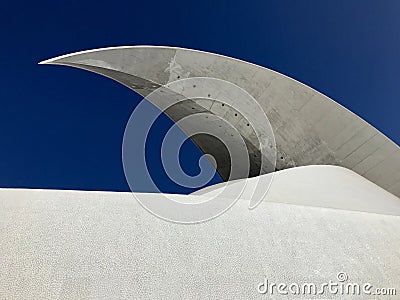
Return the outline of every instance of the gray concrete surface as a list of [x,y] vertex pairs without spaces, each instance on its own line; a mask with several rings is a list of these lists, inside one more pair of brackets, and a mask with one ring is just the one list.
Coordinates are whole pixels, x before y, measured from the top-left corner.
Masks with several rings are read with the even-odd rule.
[[[299,205],[307,198],[311,201],[335,201],[327,192],[334,192],[338,202],[351,201],[375,201],[385,207],[391,201],[391,195],[373,184],[367,188],[371,193],[371,199],[365,199],[365,194],[356,192],[366,189],[367,182],[355,173],[351,189],[331,187],[329,191],[314,190],[314,185],[305,185],[300,175],[304,172],[309,177],[315,175],[321,186],[327,186],[334,176],[344,176],[338,171],[320,179],[321,169],[312,173],[308,167],[283,170],[281,179],[273,183],[284,194],[272,193],[274,202],[265,202],[252,211],[247,210],[247,200],[241,200],[222,216],[209,222],[193,225],[183,225],[166,222],[155,217],[142,208],[131,193],[39,190],[0,189],[0,299],[246,299],[398,299],[400,290],[400,217],[389,215]],[[338,272],[346,272],[350,283],[369,283],[376,288],[397,288],[397,296],[377,297],[345,295],[304,296],[282,295],[260,295],[256,287],[267,278],[271,282],[288,284],[308,282],[318,284],[336,280]],[[293,200],[297,192],[297,205],[283,203],[279,198],[290,194]],[[181,200],[205,196],[188,195],[174,195]],[[146,194],[156,201],[163,201],[159,194]],[[390,204],[398,208],[400,202]]]
[[[395,195],[400,196],[400,148],[376,129],[345,108],[319,92],[295,80],[263,67],[228,57],[194,50],[168,47],[146,46],[131,46],[90,50],[59,57],[42,62],[44,64],[55,64],[72,66],[95,72],[115,80],[144,96],[161,86],[184,78],[211,77],[225,80],[233,83],[242,88],[258,101],[271,123],[275,135],[277,150],[277,170],[314,164],[328,164],[346,167],[365,177]],[[253,139],[254,133],[244,125],[248,122],[239,114],[243,108],[238,100],[234,107],[222,106],[213,95],[206,95],[202,98],[196,99],[179,107],[171,108],[167,113],[174,121],[193,112],[204,111],[224,117],[230,124],[234,124],[248,145],[252,167],[250,172],[244,171],[240,178],[250,177],[265,173],[265,169],[260,171],[258,162],[263,154]],[[228,178],[230,165],[226,163],[228,154],[220,148],[210,144],[210,140],[205,137],[199,137],[193,140],[204,153],[209,153],[215,157],[218,165],[217,170],[226,181]]]

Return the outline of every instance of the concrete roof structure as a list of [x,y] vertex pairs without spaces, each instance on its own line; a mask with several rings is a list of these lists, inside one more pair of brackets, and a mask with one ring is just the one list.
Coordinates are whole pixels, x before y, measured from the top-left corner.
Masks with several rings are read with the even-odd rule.
[[[89,70],[112,78],[145,96],[163,111],[164,103],[178,95],[188,99],[164,110],[187,134],[198,127],[205,132],[213,132],[225,142],[234,146],[244,139],[251,168],[239,163],[239,171],[232,176],[229,165],[232,153],[206,136],[191,137],[202,151],[216,156],[218,173],[228,182],[208,187],[189,195],[167,195],[177,205],[212,203],[230,203],[232,199],[239,200],[217,218],[186,226],[166,221],[149,214],[140,199],[147,199],[156,207],[166,206],[166,194],[12,189],[0,189],[0,299],[292,299],[296,298],[369,299],[386,289],[388,299],[395,299],[400,291],[400,211],[399,186],[400,174],[399,147],[371,126],[343,107],[316,91],[276,72],[241,61],[213,54],[183,49],[163,47],[120,47],[81,52],[43,62],[69,65]],[[248,197],[252,197],[255,185],[265,188],[264,182],[270,183],[268,195],[256,209],[248,210]],[[256,103],[269,118],[272,131],[260,121]],[[276,166],[269,146],[271,141],[276,142],[278,154]],[[244,181],[248,182],[240,195],[232,193]],[[276,285],[286,284],[286,293],[279,293]],[[336,283],[336,292],[328,291],[326,284]],[[316,287],[304,293],[303,284]],[[161,91],[161,98],[154,97],[154,90]],[[297,293],[288,287],[294,285],[300,287]],[[192,122],[180,122],[193,115]],[[202,98],[195,93],[201,87]],[[361,288],[355,296],[355,284]],[[264,157],[271,163],[262,165]],[[220,115],[214,123],[209,120]],[[210,76],[216,80],[202,80]],[[230,105],[223,105],[228,98]]]
[[[45,64],[67,65],[91,71],[106,76],[123,84],[141,95],[146,96],[161,87],[186,78],[200,78],[207,77],[221,79],[232,83],[248,92],[260,105],[270,121],[275,138],[277,152],[276,171],[294,167],[320,164],[341,166],[352,170],[397,196],[400,197],[400,148],[383,134],[353,113],[321,93],[293,79],[266,68],[225,56],[182,48],[150,46],[133,46],[108,48],[85,51],[62,56],[41,62]],[[211,154],[216,159],[218,172],[224,180],[251,177],[271,172],[271,168],[263,169],[259,163],[265,154],[254,137],[258,130],[257,125],[247,128],[248,121],[241,113],[245,106],[240,99],[234,99],[235,105],[221,105],[217,96],[206,94],[202,96],[172,107],[164,112],[176,123],[184,117],[198,112],[220,116],[224,118],[235,127],[245,141],[249,154],[250,170],[243,169],[241,173],[231,176],[230,171],[229,156],[223,146],[218,144],[205,135],[191,137],[196,145],[205,153]],[[221,132],[228,132],[227,128],[222,124]],[[208,124],[204,118],[201,123]]]

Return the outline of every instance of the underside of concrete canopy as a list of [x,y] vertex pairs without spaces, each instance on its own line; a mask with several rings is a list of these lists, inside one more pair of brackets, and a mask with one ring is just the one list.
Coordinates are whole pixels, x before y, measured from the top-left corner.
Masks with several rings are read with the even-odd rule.
[[[168,47],[144,46],[107,48],[85,51],[62,56],[41,62],[44,64],[54,64],[71,66],[91,71],[103,75],[119,82],[145,97],[157,89],[187,78],[214,78],[230,82],[244,90],[255,99],[269,119],[273,130],[277,153],[275,171],[299,166],[316,165],[335,165],[347,168],[363,176],[396,196],[400,197],[400,147],[372,126],[353,113],[321,93],[293,79],[266,68],[225,56],[187,49]],[[254,138],[257,128],[257,120],[250,120],[241,113],[244,105],[240,99],[235,99],[234,105],[222,105],[217,96],[204,91],[202,95],[168,108],[165,112],[175,123],[193,113],[203,113],[204,120],[197,119],[203,126],[207,126],[206,114],[219,116],[234,126],[247,146],[250,163],[250,169],[230,177],[230,156],[224,146],[208,135],[197,135],[190,137],[203,153],[211,154],[216,160],[218,172],[224,180],[252,177],[267,173],[271,171],[262,167],[260,162],[264,156],[268,156]],[[221,122],[221,132],[228,135],[229,129]],[[247,126],[249,121],[253,121],[254,126]]]

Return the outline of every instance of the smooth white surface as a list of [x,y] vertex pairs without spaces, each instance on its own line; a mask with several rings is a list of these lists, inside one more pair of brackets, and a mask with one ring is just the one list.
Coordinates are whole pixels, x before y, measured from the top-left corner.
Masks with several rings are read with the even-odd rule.
[[[272,174],[260,175],[264,177],[273,177],[265,182],[272,182],[268,192],[264,197],[264,201],[278,202],[282,203],[340,209],[394,215],[400,216],[400,199],[354,172],[345,168],[336,166],[314,165],[309,166],[299,167],[279,171]],[[212,197],[216,196],[229,198],[231,194],[235,195],[238,192],[234,185],[242,185],[247,181],[241,198],[247,200],[251,199],[254,184],[257,184],[258,177],[247,179],[242,179],[230,182],[213,185],[197,191],[192,195],[201,195],[207,197]]]
[[[143,209],[130,193],[0,189],[0,299],[266,299],[257,293],[257,286],[266,277],[274,282],[295,283],[312,282],[317,284],[336,279],[337,272],[347,272],[350,282],[369,283],[376,287],[391,287],[400,289],[400,217],[396,216],[263,201],[255,210],[249,211],[247,200],[239,200],[227,213],[209,222],[193,225],[175,224],[160,220]],[[292,169],[283,172],[275,183],[285,185],[285,189],[271,194],[276,201],[308,197],[313,201],[332,199],[336,189],[334,175],[343,176],[339,171],[326,176],[332,183],[331,188],[323,191],[298,179],[299,173]],[[388,204],[387,193],[375,185],[367,186],[357,174],[349,188],[341,190],[341,201],[365,201],[359,187],[381,196],[373,200],[382,205]],[[180,201],[200,197],[193,195],[174,195]],[[354,299],[354,296],[328,296],[322,298]],[[271,299],[293,299],[293,296],[276,296]],[[157,201],[163,198],[156,194],[148,194]],[[324,184],[322,173],[318,172],[321,177],[317,185]]]

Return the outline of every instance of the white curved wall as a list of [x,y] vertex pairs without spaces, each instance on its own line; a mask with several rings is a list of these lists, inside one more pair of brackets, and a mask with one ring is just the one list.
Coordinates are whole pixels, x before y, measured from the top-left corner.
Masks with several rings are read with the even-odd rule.
[[[211,221],[195,225],[174,224],[160,220],[143,209],[130,193],[0,189],[0,299],[266,299],[257,292],[257,286],[266,277],[274,282],[313,282],[317,284],[336,279],[337,272],[346,272],[351,282],[370,283],[377,287],[395,287],[399,292],[400,264],[400,217],[396,216],[281,203],[265,202],[252,211],[247,210],[248,202],[242,199],[223,215]],[[301,180],[291,180],[299,176],[287,169],[279,180],[285,183],[285,190],[271,195],[285,198],[289,195],[308,196],[314,201],[328,199],[333,192],[344,200],[356,200],[361,202],[366,198],[357,192],[367,186],[359,176],[353,178],[351,189],[336,190],[334,183],[329,190],[315,189],[314,185],[304,185],[300,188],[303,194],[297,193]],[[383,205],[392,201],[373,184],[368,189],[381,197],[374,200]],[[340,177],[340,172],[333,172],[325,178],[332,183],[338,178],[332,178],[334,173]],[[354,296],[337,295],[335,299],[354,299]],[[156,200],[163,201],[157,194],[148,194]],[[276,299],[294,299],[282,296]],[[175,195],[181,198],[194,196]]]

